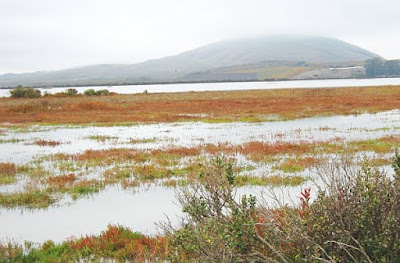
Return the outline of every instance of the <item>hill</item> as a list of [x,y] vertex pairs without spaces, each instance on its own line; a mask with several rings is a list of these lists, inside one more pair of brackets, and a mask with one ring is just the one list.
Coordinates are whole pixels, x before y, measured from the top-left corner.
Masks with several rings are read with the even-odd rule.
[[264,79],[273,76],[284,76],[284,78],[291,78],[307,70],[314,70],[321,65],[326,65],[330,63],[346,65],[351,62],[360,62],[379,56],[371,52],[337,39],[317,36],[267,36],[233,40],[218,42],[176,55],[135,64],[113,64],[95,65],[56,71],[47,71],[19,74],[8,74],[0,75],[0,86],[33,85],[40,86],[63,85],[86,85],[135,83],[156,82],[194,81]]

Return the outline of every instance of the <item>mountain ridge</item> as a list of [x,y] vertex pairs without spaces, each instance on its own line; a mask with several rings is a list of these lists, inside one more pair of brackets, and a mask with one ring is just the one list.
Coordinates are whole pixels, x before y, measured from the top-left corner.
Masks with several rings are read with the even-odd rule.
[[278,36],[266,36],[226,40],[207,45],[175,55],[134,64],[100,64],[77,67],[54,71],[44,71],[28,73],[0,75],[0,86],[7,87],[20,85],[43,86],[59,85],[108,84],[150,82],[160,82],[191,81],[191,76],[195,76],[195,81],[205,80],[210,81],[217,70],[219,80],[226,78],[226,80],[240,79],[242,73],[243,79],[252,78],[261,78],[268,75],[257,70],[256,72],[220,74],[221,68],[247,64],[261,65],[265,62],[271,61],[294,62],[301,62],[305,64],[343,63],[355,61],[362,62],[371,58],[380,56],[369,51],[335,38],[315,36],[303,36],[282,35]]

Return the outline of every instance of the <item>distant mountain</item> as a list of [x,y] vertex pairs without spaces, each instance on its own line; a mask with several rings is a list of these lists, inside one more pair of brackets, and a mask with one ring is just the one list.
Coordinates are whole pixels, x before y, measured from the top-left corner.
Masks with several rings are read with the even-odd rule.
[[[113,64],[95,65],[56,71],[46,71],[30,73],[0,75],[0,86],[32,85],[37,86],[66,85],[85,85],[135,83],[153,82],[218,80],[227,79],[259,79],[269,75],[260,69],[270,67],[271,62],[280,62],[287,67],[297,67],[305,64],[359,62],[380,56],[371,52],[337,39],[317,36],[267,36],[225,41],[215,43],[176,55],[134,64]],[[253,64],[252,70],[231,72],[227,75],[223,68],[237,67],[242,68]],[[300,70],[294,70],[289,76]]]

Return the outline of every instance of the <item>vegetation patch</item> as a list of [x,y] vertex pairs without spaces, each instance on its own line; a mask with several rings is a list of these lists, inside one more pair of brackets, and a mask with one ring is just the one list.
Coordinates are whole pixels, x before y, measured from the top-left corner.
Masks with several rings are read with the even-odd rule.
[[0,139],[0,144],[7,143],[17,143],[25,141],[26,140],[15,138],[12,138],[8,139]]
[[116,140],[119,138],[114,136],[100,135],[92,135],[85,138],[96,141],[103,142],[110,140]]
[[66,241],[60,244],[56,244],[51,241],[47,241],[37,248],[28,243],[25,246],[10,242],[9,243],[0,245],[0,260],[15,262],[70,262],[74,261],[95,262],[107,261],[113,259],[119,262],[156,262],[162,259],[167,259],[170,248],[166,237],[158,236],[153,237],[144,235],[122,226],[109,225],[107,229],[98,235],[92,235]]
[[0,163],[0,185],[11,184],[16,182],[17,167],[12,163]]
[[372,151],[378,153],[387,153],[392,151],[395,149],[400,147],[400,136],[387,136],[382,138],[367,140],[349,142],[348,145],[355,148],[355,150],[360,151]]
[[[237,145],[227,143],[219,144],[204,144],[194,147],[179,147],[159,149],[146,149],[114,148],[103,150],[90,150],[77,154],[56,154],[43,157],[36,160],[27,165],[16,167],[17,172],[14,176],[0,175],[0,183],[5,184],[16,183],[18,176],[27,178],[27,182],[33,190],[27,189],[23,192],[28,194],[36,189],[42,189],[41,192],[51,195],[57,201],[61,195],[66,194],[75,199],[101,191],[108,185],[113,185],[117,184],[124,188],[133,188],[143,184],[156,184],[168,187],[184,186],[194,184],[196,176],[201,172],[203,165],[215,156],[222,155],[234,162],[237,154],[257,164],[273,171],[268,176],[260,175],[254,165],[232,166],[232,170],[239,174],[234,181],[235,186],[257,185],[262,186],[295,186],[300,185],[310,178],[289,174],[301,172],[316,165],[315,157],[326,154],[341,154],[345,152],[357,153],[362,152],[390,153],[398,146],[400,141],[399,136],[386,136],[379,139],[344,142],[336,140],[321,142],[308,142],[288,143],[284,142],[270,143],[255,141]],[[388,165],[388,160],[381,156],[370,162],[376,165]],[[4,202],[2,206],[14,206],[9,202]],[[26,202],[13,203],[17,204],[26,205]],[[35,198],[28,201],[35,202]]]
[[291,159],[287,159],[277,166],[277,170],[278,169],[286,173],[292,173],[301,172],[308,168],[312,167],[315,163],[315,159],[312,157],[303,157],[305,158]]
[[[27,124],[75,124],[108,125],[167,122],[200,121],[214,123],[238,121],[251,122],[298,119],[307,117],[356,114],[363,112],[373,113],[397,109],[400,98],[400,92],[397,86],[384,86],[380,87],[361,87],[314,89],[292,89],[270,90],[198,92],[176,93],[140,94],[133,94],[109,96],[95,96],[96,91],[87,91],[88,96],[49,96],[24,100],[12,98],[0,98],[0,123]],[[272,120],[266,116],[273,116]]]
[[43,140],[37,140],[32,143],[35,145],[41,146],[43,147],[47,146],[54,147],[62,144],[60,143],[62,142],[50,140],[46,140],[42,139]]
[[297,186],[302,184],[308,180],[309,179],[301,176],[287,176],[283,175],[261,176],[255,176],[239,175],[235,177],[234,184],[232,185],[239,186],[244,186],[248,185],[257,186]]
[[16,98],[37,98],[41,97],[41,91],[30,87],[24,87],[20,86],[18,87],[10,90],[10,93],[11,97]]
[[0,206],[10,208],[21,207],[25,207],[30,209],[45,208],[54,203],[58,200],[45,191],[34,190],[26,192],[6,193],[0,193]]
[[138,139],[130,138],[129,141],[130,144],[134,144],[149,143],[154,143],[158,140],[155,138],[150,138]]

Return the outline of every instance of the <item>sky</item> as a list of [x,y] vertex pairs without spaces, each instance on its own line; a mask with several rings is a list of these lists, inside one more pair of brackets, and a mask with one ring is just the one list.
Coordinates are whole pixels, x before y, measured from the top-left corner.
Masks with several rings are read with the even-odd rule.
[[16,73],[60,69],[94,64],[117,63],[135,63],[176,54],[218,41],[235,38],[254,36],[284,34],[316,35],[338,38],[376,53],[387,59],[400,59],[400,0],[392,0],[264,0],[142,0],[0,0],[0,74],[11,72]]

